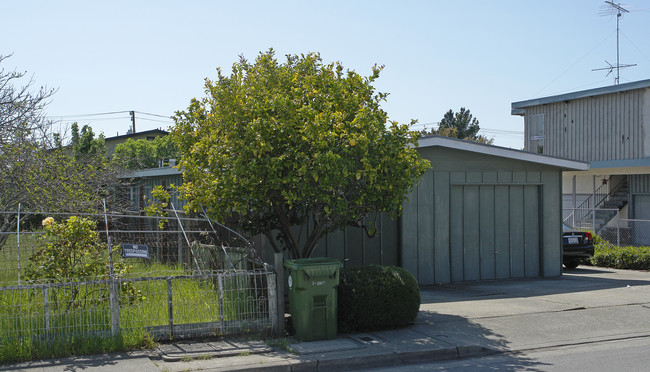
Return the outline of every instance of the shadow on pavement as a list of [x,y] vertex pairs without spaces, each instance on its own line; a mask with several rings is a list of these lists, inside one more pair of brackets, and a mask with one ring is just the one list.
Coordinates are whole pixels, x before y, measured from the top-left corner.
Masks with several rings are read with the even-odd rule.
[[566,270],[562,276],[549,278],[528,278],[479,281],[425,286],[421,286],[422,303],[438,303],[484,299],[495,299],[529,297],[607,289],[635,286],[650,286],[650,273],[644,272],[627,272],[628,275],[620,275],[626,271],[586,266],[571,270]]
[[72,357],[57,359],[40,360],[15,364],[0,366],[0,371],[23,371],[27,372],[36,371],[55,371],[78,372],[88,370],[96,370],[97,368],[104,367],[108,370],[120,370],[119,365],[123,363],[129,364],[136,359],[142,359],[142,357],[133,357],[126,353],[118,353],[120,354],[100,355],[95,355]]
[[[459,357],[463,361],[455,362],[454,365],[461,365],[472,371],[477,370],[487,371],[491,370],[506,371],[539,371],[538,367],[544,364],[518,353],[510,352],[509,343],[503,336],[474,322],[467,318],[455,315],[443,314],[421,310],[418,315],[415,327],[419,332],[424,333],[432,339],[450,343],[458,346]],[[486,361],[486,350],[492,350],[505,363],[497,365],[481,364]],[[475,358],[471,357],[472,352],[476,352],[483,348],[483,353]]]

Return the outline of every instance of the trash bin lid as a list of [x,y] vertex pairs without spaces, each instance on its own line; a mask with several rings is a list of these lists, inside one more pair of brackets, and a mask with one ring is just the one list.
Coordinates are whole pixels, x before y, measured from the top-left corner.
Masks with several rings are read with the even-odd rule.
[[330,277],[335,275],[338,270],[342,267],[342,263],[336,259],[324,258],[307,258],[305,259],[301,259],[289,260],[285,262],[285,267],[295,270],[302,270],[310,277],[321,277],[325,276]]

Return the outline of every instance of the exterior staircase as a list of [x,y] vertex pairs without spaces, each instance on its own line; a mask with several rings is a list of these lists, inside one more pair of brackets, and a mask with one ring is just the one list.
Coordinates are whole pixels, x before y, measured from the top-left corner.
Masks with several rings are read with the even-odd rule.
[[622,181],[617,185],[597,207],[595,211],[594,231],[599,232],[611,221],[614,216],[616,216],[621,209],[628,204],[629,187],[627,181],[627,177],[624,177]]
[[[626,176],[622,176],[616,185],[611,188],[604,184],[596,190],[564,221],[576,228],[590,230],[599,233],[618,213],[622,208],[628,204],[629,188]],[[612,176],[609,181],[615,181],[618,177]]]

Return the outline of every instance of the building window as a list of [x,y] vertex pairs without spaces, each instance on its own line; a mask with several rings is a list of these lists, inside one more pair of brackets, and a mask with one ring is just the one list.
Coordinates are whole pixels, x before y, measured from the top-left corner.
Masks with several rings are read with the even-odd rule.
[[544,114],[536,114],[528,116],[528,151],[536,153],[544,153]]

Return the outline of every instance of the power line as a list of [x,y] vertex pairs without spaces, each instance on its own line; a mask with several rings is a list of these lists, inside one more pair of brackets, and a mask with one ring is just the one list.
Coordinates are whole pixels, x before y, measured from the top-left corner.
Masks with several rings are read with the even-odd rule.
[[[120,114],[130,114],[131,111],[126,110],[124,111],[119,111],[107,112],[84,114],[60,115],[49,115],[45,117],[52,119],[55,118],[63,120],[69,119],[86,118],[94,120],[115,120],[127,118],[130,118],[130,116],[123,117],[125,116],[106,118],[95,118],[98,116],[104,116]],[[172,117],[163,115],[144,112],[138,111],[132,111],[134,112],[143,115],[158,117],[168,119],[167,121],[163,121],[157,120],[160,122],[173,122]],[[155,119],[138,118],[142,120],[156,121]]]
[[134,111],[137,113],[144,115],[154,116],[164,118],[171,119],[171,116],[167,116],[163,115],[149,113],[138,111]]
[[138,120],[142,120],[155,122],[166,123],[172,123],[174,122],[170,119],[171,120],[161,120],[145,118],[140,117]]
[[537,96],[548,87],[559,79],[566,73],[583,60],[596,49],[607,40],[615,33],[613,32],[610,34],[591,49],[557,76],[557,77],[552,80],[533,95],[533,97]]
[[84,117],[101,116],[117,114],[127,113],[130,111],[115,111],[115,112],[95,113],[89,114],[85,114],[65,115],[53,115],[47,117],[50,117],[65,118]]

